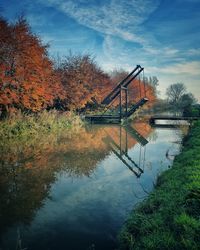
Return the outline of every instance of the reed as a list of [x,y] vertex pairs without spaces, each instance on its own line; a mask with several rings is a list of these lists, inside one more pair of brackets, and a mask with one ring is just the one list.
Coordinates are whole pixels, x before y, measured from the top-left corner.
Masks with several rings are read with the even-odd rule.
[[43,111],[38,114],[26,115],[20,112],[18,112],[1,121],[0,124],[0,138],[3,139],[10,139],[10,138],[14,139],[18,137],[25,137],[36,136],[40,135],[41,136],[45,136],[46,134],[72,130],[77,130],[82,127],[83,123],[80,118],[80,117],[71,112],[60,113],[54,110],[52,111],[48,111]]

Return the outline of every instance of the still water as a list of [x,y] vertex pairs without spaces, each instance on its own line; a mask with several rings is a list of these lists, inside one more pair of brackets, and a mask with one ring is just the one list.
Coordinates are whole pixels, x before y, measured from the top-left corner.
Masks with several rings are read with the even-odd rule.
[[79,131],[66,135],[50,137],[33,143],[23,142],[12,143],[1,155],[0,168],[0,249],[6,250],[19,249],[42,250],[67,249],[72,250],[101,249],[116,249],[116,236],[132,209],[146,197],[153,188],[159,174],[170,167],[175,155],[179,154],[182,135],[182,130],[175,128],[153,128],[143,122],[138,122],[127,127],[95,125],[84,128]]

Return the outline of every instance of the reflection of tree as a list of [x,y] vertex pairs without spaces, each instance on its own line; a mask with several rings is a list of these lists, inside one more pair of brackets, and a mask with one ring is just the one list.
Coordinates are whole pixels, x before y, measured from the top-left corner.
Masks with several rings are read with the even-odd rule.
[[79,152],[69,151],[63,154],[58,156],[60,158],[59,160],[62,165],[62,169],[71,177],[77,177],[88,176],[88,177],[93,173],[97,163],[103,159],[104,159],[107,154],[107,151],[100,151],[98,152],[94,149],[90,149],[89,151],[85,152]]
[[27,168],[22,164],[16,167],[15,164],[3,162],[1,166],[0,173],[1,178],[0,181],[0,194],[1,198],[0,207],[0,222],[1,220],[0,229],[1,233],[5,227],[19,220],[25,223],[29,222],[34,215],[34,211],[42,205],[42,200],[47,196],[50,185],[55,179],[53,172],[48,171],[44,168],[38,169],[33,162],[32,169]]
[[[111,152],[107,144],[105,144],[103,139],[109,134],[117,144],[119,141],[119,126],[94,126],[88,129],[83,128],[78,132],[65,135],[49,136],[43,141],[39,138],[34,138],[28,141],[18,140],[0,143],[0,158],[1,156],[0,166],[0,235],[8,227],[18,222],[29,223],[32,219],[36,210],[41,207],[45,198],[49,196],[51,185],[55,182],[57,177],[56,173],[63,171],[73,177],[90,176],[94,171],[98,162],[102,160]],[[146,135],[151,132],[151,127],[147,128],[145,124],[138,124],[136,128]],[[130,137],[126,146],[131,149],[138,141],[132,137]],[[122,127],[122,133],[126,133]]]
[[94,170],[98,161],[102,160],[107,153],[106,146],[103,142],[99,142],[102,136],[101,131],[97,132],[97,137],[92,138],[90,134],[83,130],[82,129],[81,134],[73,135],[67,135],[66,137],[56,138],[46,138],[46,142],[38,141],[38,144],[34,142],[24,143],[24,144],[19,141],[12,144],[8,141],[1,149],[0,176],[0,195],[1,199],[0,206],[0,234],[4,231],[6,227],[18,221],[28,223],[34,215],[34,213],[38,208],[42,206],[42,201],[47,197],[52,183],[54,183],[56,179],[56,172],[63,170],[67,172],[71,176],[80,176],[84,175],[89,176]]
[[139,122],[135,122],[133,125],[133,126],[138,132],[139,133],[144,137],[145,137],[145,138],[149,136],[149,135],[153,130],[153,129],[149,124],[148,122],[140,121]]

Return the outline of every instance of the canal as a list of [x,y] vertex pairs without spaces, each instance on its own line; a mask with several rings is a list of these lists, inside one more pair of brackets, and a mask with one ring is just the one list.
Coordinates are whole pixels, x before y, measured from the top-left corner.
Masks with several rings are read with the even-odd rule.
[[15,142],[1,153],[0,170],[0,250],[20,249],[35,250],[49,250],[60,249],[79,250],[94,249],[98,250],[115,249],[117,235],[123,224],[133,208],[143,200],[152,190],[160,173],[171,167],[174,157],[179,153],[184,129],[178,128],[152,127],[146,122],[137,122],[128,126],[100,125],[87,126],[76,132],[69,134],[50,138],[46,143],[40,142],[27,144],[23,142]]

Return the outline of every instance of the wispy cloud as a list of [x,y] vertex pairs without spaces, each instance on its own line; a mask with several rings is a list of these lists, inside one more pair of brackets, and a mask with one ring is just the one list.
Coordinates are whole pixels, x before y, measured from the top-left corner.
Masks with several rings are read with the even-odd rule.
[[193,61],[191,62],[185,62],[172,64],[168,66],[162,67],[149,67],[148,70],[150,72],[157,72],[166,74],[171,75],[171,74],[176,75],[181,75],[198,76],[200,77],[200,61]]
[[178,63],[180,64],[171,65],[162,69],[161,72],[165,73],[178,74],[185,74],[195,76],[200,76],[200,61],[191,61],[193,62]]
[[185,52],[186,55],[193,56],[200,56],[200,48],[196,49],[190,49],[186,51]]
[[200,0],[175,0],[169,4],[165,1],[157,0],[103,0],[99,1],[77,0],[36,0],[45,5],[52,7],[74,20],[82,27],[83,26],[95,31],[101,36],[101,49],[98,53],[98,60],[105,70],[111,70],[114,68],[122,68],[129,70],[136,64],[140,64],[145,67],[146,74],[160,76],[164,83],[164,87],[172,83],[170,79],[177,80],[191,79],[190,85],[193,89],[197,89],[197,77],[199,79],[200,65],[199,29],[198,24],[200,20],[197,5]]
[[138,28],[149,16],[159,5],[159,0],[112,0],[103,2],[99,6],[95,0],[91,2],[83,0],[79,0],[75,1],[71,0],[66,1],[62,0],[58,1],[53,0],[49,0],[44,2],[45,3],[51,6],[51,5],[57,8],[64,13],[76,20],[80,24],[93,29],[103,34],[116,36],[128,41],[136,42],[141,44],[145,43],[144,35],[139,35]]
[[[161,62],[170,60],[178,62],[183,60],[185,56],[191,56],[196,55],[195,53],[200,51],[192,49],[188,52],[182,51],[176,47],[162,44],[150,30],[144,29],[144,25],[143,25],[158,8],[160,4],[160,0],[117,0],[99,1],[98,3],[95,1],[79,0],[75,1],[71,0],[66,1],[64,0],[38,0],[46,5],[52,6],[68,16],[69,16],[75,20],[80,24],[90,28],[102,34],[104,38],[103,45],[103,50],[107,59],[109,56],[112,61],[115,56],[120,57],[121,61],[125,55],[129,55],[130,51],[125,47],[125,43],[129,42],[133,43],[132,54],[135,53],[136,58],[139,56],[141,61],[143,61],[147,58],[152,60]],[[138,45],[141,46],[140,50],[134,50]],[[170,29],[166,24],[164,29]],[[118,41],[119,37],[121,39],[120,44]]]
[[[163,49],[162,47],[162,56],[168,57],[177,56],[180,51],[177,49],[168,47],[164,47]],[[145,46],[147,47],[144,47],[144,50],[149,53],[153,55],[160,55],[161,53],[160,49],[158,48],[153,47],[149,46]]]

